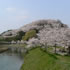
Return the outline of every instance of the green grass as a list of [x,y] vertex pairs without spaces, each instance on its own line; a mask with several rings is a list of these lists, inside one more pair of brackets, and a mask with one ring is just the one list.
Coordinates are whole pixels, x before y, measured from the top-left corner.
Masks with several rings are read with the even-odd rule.
[[21,68],[21,70],[70,70],[70,57],[68,56],[62,56],[49,53],[44,52],[38,48],[31,50],[24,58],[24,63]]

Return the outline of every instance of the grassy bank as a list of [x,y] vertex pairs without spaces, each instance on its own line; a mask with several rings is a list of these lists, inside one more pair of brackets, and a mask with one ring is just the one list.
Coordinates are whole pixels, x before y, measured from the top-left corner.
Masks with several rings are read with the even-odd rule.
[[48,53],[44,52],[38,48],[31,50],[24,58],[24,63],[21,68],[21,70],[70,70],[70,57],[68,56],[62,56]]

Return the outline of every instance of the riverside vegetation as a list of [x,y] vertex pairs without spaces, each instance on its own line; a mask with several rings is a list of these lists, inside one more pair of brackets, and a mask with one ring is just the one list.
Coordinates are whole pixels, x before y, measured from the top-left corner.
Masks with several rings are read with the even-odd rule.
[[[7,41],[8,42],[12,43],[21,44],[21,43],[25,44],[25,47],[28,51],[26,55],[24,57],[24,63],[21,68],[21,70],[70,70],[69,64],[70,66],[69,60],[70,62],[69,58],[70,60],[69,54],[70,56],[70,28],[65,24],[64,24],[59,20],[54,20],[48,19],[50,20],[41,20],[35,21],[30,24],[28,24],[18,29],[14,30],[9,30],[5,32],[3,32],[0,36],[0,43],[3,43]],[[66,56],[60,56],[62,55],[68,55]],[[56,54],[53,54],[54,53]],[[60,55],[57,55],[58,54]]]

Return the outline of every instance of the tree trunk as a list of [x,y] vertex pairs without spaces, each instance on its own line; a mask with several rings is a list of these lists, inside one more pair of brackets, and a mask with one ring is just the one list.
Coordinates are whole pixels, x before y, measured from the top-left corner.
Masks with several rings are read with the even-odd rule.
[[56,45],[55,47],[55,55],[56,53]]
[[70,56],[70,45],[68,48],[68,53]]
[[55,55],[56,53],[56,43],[54,47],[55,47]]
[[45,46],[45,49],[47,53],[47,46]]

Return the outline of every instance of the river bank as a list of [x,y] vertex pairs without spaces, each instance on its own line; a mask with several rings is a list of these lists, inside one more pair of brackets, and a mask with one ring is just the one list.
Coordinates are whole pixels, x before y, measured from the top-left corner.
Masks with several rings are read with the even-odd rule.
[[9,50],[7,49],[9,48],[0,48],[0,53],[2,53]]

